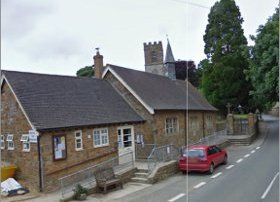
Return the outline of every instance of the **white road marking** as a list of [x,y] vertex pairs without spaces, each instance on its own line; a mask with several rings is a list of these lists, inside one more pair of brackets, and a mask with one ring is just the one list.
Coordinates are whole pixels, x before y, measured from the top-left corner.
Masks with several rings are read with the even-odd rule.
[[269,185],[261,197],[261,199],[264,199],[268,193],[272,186],[277,177],[278,175],[279,177],[279,171],[274,177],[272,181],[271,181]]
[[237,160],[236,163],[239,163],[243,161],[242,157],[241,159]]
[[258,149],[256,150],[260,149],[259,145],[256,149]]
[[255,150],[252,150],[251,153],[255,153]]
[[168,202],[173,202],[186,195],[185,193],[181,193],[176,196],[168,200]]
[[213,179],[217,177],[223,173],[221,172],[218,173],[210,177],[211,178]]
[[250,156],[250,155],[251,154],[247,154],[243,156],[246,158]]
[[225,168],[227,169],[232,169],[230,168],[234,167],[234,165],[230,165]]
[[201,187],[206,184],[206,182],[202,182],[193,187],[196,189],[200,188]]

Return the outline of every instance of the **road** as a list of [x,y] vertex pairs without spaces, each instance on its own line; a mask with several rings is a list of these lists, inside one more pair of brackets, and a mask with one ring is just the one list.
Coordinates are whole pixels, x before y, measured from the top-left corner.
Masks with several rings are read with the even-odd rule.
[[270,202],[275,202],[279,201],[279,120],[266,115],[264,118],[268,125],[269,130],[266,137],[261,137],[249,146],[231,146],[227,149],[229,156],[228,164],[220,166],[216,168],[214,174],[210,175],[199,173],[191,173],[187,175],[178,174],[168,179],[140,191],[132,193],[113,201],[132,202],[187,202],[201,202],[205,201],[210,202],[256,202],[261,201]]

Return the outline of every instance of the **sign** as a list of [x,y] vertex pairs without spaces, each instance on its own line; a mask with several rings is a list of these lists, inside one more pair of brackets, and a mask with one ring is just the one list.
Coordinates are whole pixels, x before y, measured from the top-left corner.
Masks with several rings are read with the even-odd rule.
[[38,132],[34,130],[29,130],[29,141],[32,143],[37,143],[37,136],[39,136]]

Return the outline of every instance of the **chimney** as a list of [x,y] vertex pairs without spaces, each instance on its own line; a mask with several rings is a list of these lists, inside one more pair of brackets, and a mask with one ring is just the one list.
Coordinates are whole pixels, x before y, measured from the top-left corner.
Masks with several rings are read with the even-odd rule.
[[104,67],[103,66],[103,57],[104,56],[100,55],[99,50],[99,48],[96,48],[96,55],[93,57],[94,61],[94,72],[95,78],[102,79],[102,75]]

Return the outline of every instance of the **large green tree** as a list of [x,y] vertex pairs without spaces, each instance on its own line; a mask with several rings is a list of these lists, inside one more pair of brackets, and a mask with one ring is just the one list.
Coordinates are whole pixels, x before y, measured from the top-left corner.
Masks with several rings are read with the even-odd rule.
[[205,33],[203,38],[205,43],[204,51],[208,59],[203,60],[199,65],[203,70],[201,86],[201,90],[208,100],[222,112],[226,112],[226,105],[229,101],[234,107],[239,105],[248,106],[248,94],[250,86],[245,77],[244,70],[248,68],[247,40],[246,39],[242,27],[243,18],[241,16],[239,9],[234,0],[220,0],[212,6],[208,18],[208,22]]
[[94,75],[94,71],[93,66],[86,66],[80,69],[76,72],[76,75],[80,77],[93,77]]
[[265,25],[260,25],[257,31],[257,36],[251,36],[251,39],[256,43],[251,49],[251,56],[249,70],[246,71],[247,77],[252,83],[253,89],[250,93],[253,97],[254,104],[259,108],[264,109],[268,109],[278,100],[279,96],[279,8],[277,8],[275,13],[268,19]]

